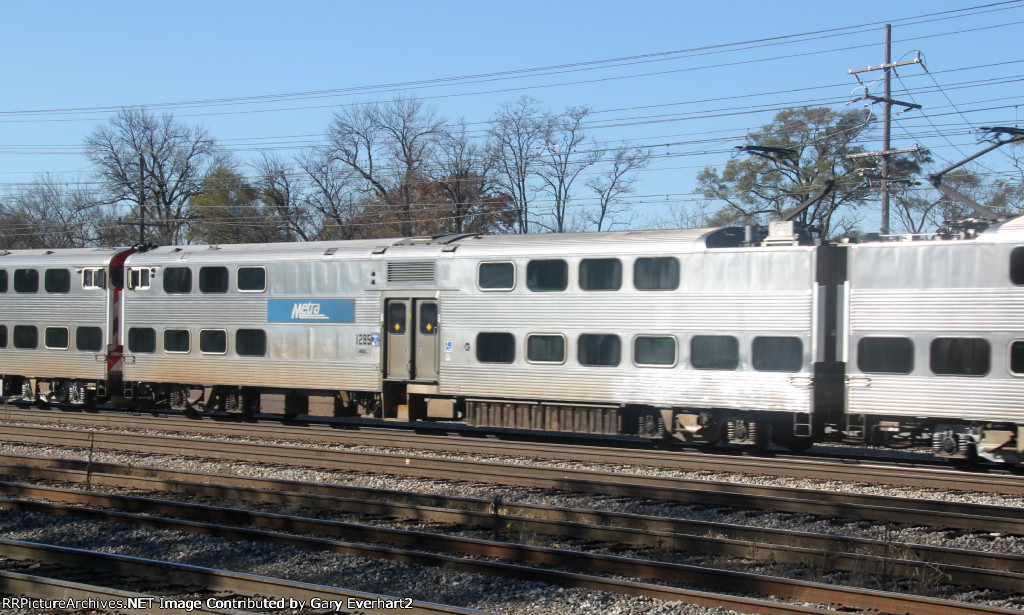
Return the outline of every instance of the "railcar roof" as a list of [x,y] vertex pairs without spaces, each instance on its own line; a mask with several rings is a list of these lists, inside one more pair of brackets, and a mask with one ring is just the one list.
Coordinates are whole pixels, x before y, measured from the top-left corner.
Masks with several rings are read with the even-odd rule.
[[1024,216],[1018,216],[989,228],[981,234],[979,238],[997,243],[1024,243]]
[[104,247],[100,248],[27,249],[19,250],[0,250],[0,267],[16,266],[23,267],[87,267],[91,266],[98,267],[107,265],[114,256],[129,249],[124,247]]
[[469,235],[289,243],[164,246],[130,256],[127,264],[136,266],[163,265],[182,262],[197,263],[264,263],[269,260],[278,261],[320,259],[366,258],[375,255],[385,258],[423,258],[453,251],[458,255],[503,256],[550,254],[593,254],[666,251],[680,252],[705,249],[705,240],[724,229],[693,229],[516,235]]

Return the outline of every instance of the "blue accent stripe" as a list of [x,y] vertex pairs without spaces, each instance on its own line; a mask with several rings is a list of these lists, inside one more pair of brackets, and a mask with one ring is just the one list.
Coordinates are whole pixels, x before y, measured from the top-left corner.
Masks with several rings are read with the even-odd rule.
[[351,299],[267,299],[267,322],[288,323],[324,324],[335,323],[355,323],[355,301]]

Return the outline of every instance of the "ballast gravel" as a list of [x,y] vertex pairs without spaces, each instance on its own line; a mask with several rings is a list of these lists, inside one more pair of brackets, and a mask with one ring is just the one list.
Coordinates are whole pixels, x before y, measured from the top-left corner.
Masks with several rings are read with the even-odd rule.
[[[3,538],[33,541],[257,574],[515,615],[608,613],[613,615],[722,614],[733,612],[588,590],[560,588],[544,584],[477,576],[448,570],[399,564],[375,559],[305,551],[256,543],[229,541],[204,536],[85,521],[42,514],[0,511],[0,531]],[[911,543],[1024,555],[1024,538],[1003,535],[940,531],[928,528],[906,528],[866,522],[851,522],[760,511],[741,511],[636,500],[403,477],[327,471],[177,457],[94,451],[94,461],[358,486],[510,501],[686,518]],[[700,472],[667,471],[656,469],[545,461],[541,465],[691,477],[757,484],[768,484],[1024,507],[1024,499],[961,491],[919,490],[884,486]],[[61,447],[0,443],[3,454],[83,459],[87,452]],[[984,592],[945,597],[1024,609],[1021,605],[996,599],[987,602]],[[455,458],[480,458],[476,456],[439,454],[410,449],[410,454]],[[396,453],[392,450],[337,446],[344,449]],[[490,461],[524,463],[523,459],[495,458]],[[24,613],[16,609],[0,610],[0,615]]]

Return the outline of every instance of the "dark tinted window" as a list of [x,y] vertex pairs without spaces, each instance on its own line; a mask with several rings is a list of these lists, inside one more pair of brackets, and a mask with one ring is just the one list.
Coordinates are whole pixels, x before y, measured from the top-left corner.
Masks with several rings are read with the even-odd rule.
[[690,360],[693,367],[697,369],[720,370],[736,370],[739,364],[739,347],[737,338],[730,336],[718,336],[698,335],[691,338],[690,351]]
[[619,364],[621,356],[621,343],[618,335],[606,334],[583,334],[578,338],[577,357],[580,364],[588,366],[615,366]]
[[237,286],[239,291],[252,292],[261,292],[266,290],[266,270],[262,267],[239,267],[237,271]]
[[501,262],[497,263],[480,263],[478,271],[478,285],[480,289],[497,290],[510,290],[514,288],[515,284],[515,268],[513,263],[509,262]]
[[179,294],[190,293],[192,286],[192,276],[191,269],[187,267],[169,267],[164,269],[162,273],[163,281],[163,288],[165,293]]
[[0,325],[0,348],[6,348],[8,341],[8,331],[6,325]]
[[939,338],[932,341],[930,351],[930,364],[932,372],[939,375],[952,375],[983,376],[989,372],[991,349],[988,341],[980,338]]
[[14,291],[20,293],[36,293],[39,289],[39,275],[37,270],[31,269],[16,269],[14,273]]
[[38,332],[36,326],[20,325],[16,325],[13,329],[13,347],[20,349],[34,349],[38,347]]
[[236,333],[236,353],[241,356],[265,356],[267,351],[267,340],[265,331],[257,329],[239,329]]
[[673,257],[656,257],[652,258],[638,258],[634,264],[634,287],[639,290],[673,290],[678,288],[680,277],[679,260]]
[[639,365],[670,366],[676,364],[676,338],[669,336],[639,336],[634,339],[634,362]]
[[169,329],[164,331],[164,351],[174,353],[186,353],[190,351],[190,332],[186,329]]
[[46,292],[53,293],[66,293],[70,292],[71,276],[69,269],[46,269],[44,276],[44,285]]
[[515,358],[515,343],[514,336],[510,333],[478,333],[476,340],[476,355],[478,361],[486,363],[512,363]]
[[568,270],[567,262],[560,260],[536,260],[528,262],[527,269],[527,287],[532,291],[563,291],[567,288]]
[[227,351],[227,335],[225,330],[201,330],[199,340],[201,353],[210,354],[225,354]]
[[44,330],[44,346],[49,349],[68,349],[70,336],[68,327],[46,327]]
[[527,361],[537,363],[562,363],[565,359],[565,338],[561,335],[529,335],[527,338]]
[[403,302],[390,302],[388,305],[387,331],[392,334],[399,335],[404,335],[406,328],[406,304]]
[[199,290],[203,293],[226,293],[228,289],[228,269],[225,267],[202,267],[199,271]]
[[99,327],[78,327],[76,331],[76,349],[82,351],[90,351],[94,352],[102,350],[102,329]]
[[419,333],[422,335],[435,335],[437,330],[438,320],[438,308],[435,302],[420,304]]
[[1017,285],[1024,285],[1024,247],[1017,247],[1012,250],[1010,258],[1010,278],[1013,283]]
[[791,337],[758,337],[753,340],[751,358],[754,369],[760,371],[799,372],[803,364],[803,353],[802,342],[799,338]]
[[857,355],[857,365],[861,372],[870,373],[910,374],[914,367],[914,344],[909,338],[889,337],[865,337],[858,342]]
[[7,270],[0,270],[0,293],[6,293],[8,290],[8,274]]
[[156,333],[154,329],[150,328],[130,328],[128,331],[128,351],[135,353],[153,353],[156,349]]
[[621,262],[617,259],[585,259],[580,262],[579,269],[579,283],[581,289],[590,291],[599,290],[618,290],[621,286],[622,269]]

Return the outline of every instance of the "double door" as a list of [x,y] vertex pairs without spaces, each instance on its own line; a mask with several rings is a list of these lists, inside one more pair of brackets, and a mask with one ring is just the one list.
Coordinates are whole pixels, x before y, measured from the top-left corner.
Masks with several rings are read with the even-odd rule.
[[391,298],[385,300],[385,327],[386,379],[429,382],[436,382],[438,378],[439,359],[438,324],[438,301],[433,298]]

